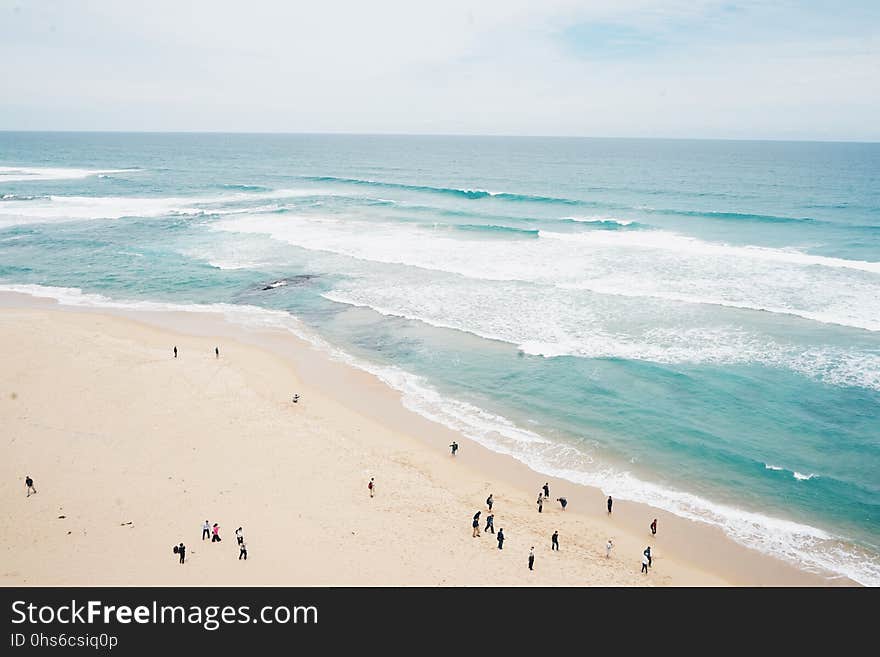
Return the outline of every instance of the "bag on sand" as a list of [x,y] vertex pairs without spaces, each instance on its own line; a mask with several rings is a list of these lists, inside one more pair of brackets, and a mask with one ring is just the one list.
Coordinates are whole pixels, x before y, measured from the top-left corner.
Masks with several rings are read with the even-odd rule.
[[179,550],[177,545],[176,545],[174,546],[173,547],[173,552],[174,554],[178,554]]

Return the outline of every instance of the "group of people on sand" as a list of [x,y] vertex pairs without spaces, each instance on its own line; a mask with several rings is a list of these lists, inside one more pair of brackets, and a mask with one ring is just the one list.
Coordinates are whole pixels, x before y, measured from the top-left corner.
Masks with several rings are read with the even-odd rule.
[[[642,555],[641,572],[647,574],[653,563],[653,558],[650,545],[645,548]],[[649,526],[652,536],[656,536],[657,532],[657,518],[654,518]],[[610,537],[606,544],[606,558],[610,558],[611,551],[613,547],[613,541]],[[609,495],[607,499],[607,507],[608,515],[612,514],[613,498]]]
[[[490,493],[486,501],[488,512],[484,532],[495,534],[493,509],[494,501],[494,494]],[[550,498],[549,482],[545,482],[540,491],[537,500],[538,512],[541,513],[543,509],[543,503]],[[646,546],[642,556],[642,572],[647,573],[649,568],[653,565],[653,557],[650,546]],[[472,537],[480,537],[480,517],[483,511],[477,511],[474,515],[472,521]],[[551,551],[559,551],[559,531],[555,529],[551,536]],[[528,554],[528,570],[534,570],[535,554],[533,545]],[[614,544],[613,539],[609,538],[605,545],[606,558],[610,558]],[[498,549],[503,549],[504,536],[502,527],[497,533]],[[653,537],[657,532],[657,519],[655,517],[649,526]],[[560,497],[556,499],[560,504],[563,512],[567,506],[567,498]],[[607,503],[608,515],[612,513],[613,501],[612,497],[608,496]]]
[[[219,523],[210,524],[208,520],[205,520],[202,526],[202,540],[209,538],[212,543],[221,542]],[[243,528],[240,527],[235,530],[236,541],[239,548],[239,560],[247,560],[247,546],[244,540],[243,532]],[[173,547],[173,552],[179,556],[179,563],[185,563],[186,548],[182,540],[179,545]]]
[[[176,345],[174,345],[172,350],[173,356],[176,360],[178,357],[178,349]],[[214,350],[215,356],[215,358],[219,359],[219,347],[215,346]]]
[[[178,359],[178,349],[176,345],[174,345],[172,351],[174,359]],[[298,403],[300,396],[299,394],[293,394],[291,401],[294,403]],[[216,359],[219,359],[219,347],[215,345],[214,351]]]
[[[485,525],[482,532],[495,534],[498,549],[502,550],[505,537],[503,528],[499,528],[496,534],[494,523],[495,516],[493,511],[494,494],[490,493],[486,500],[487,514],[485,518]],[[549,482],[545,482],[541,488],[537,498],[537,508],[539,513],[543,512],[544,502],[550,499]],[[478,510],[472,517],[472,538],[481,537],[481,523],[482,510]],[[642,572],[647,573],[653,562],[653,557],[650,546],[646,546],[642,556]],[[551,537],[551,551],[559,551],[559,531],[555,529]],[[534,570],[535,554],[533,545],[528,554],[528,570]],[[614,545],[613,538],[608,538],[605,547],[606,558],[610,558]],[[371,499],[375,495],[376,486],[375,478],[371,477],[367,485]],[[565,497],[561,496],[556,499],[564,513],[568,503]],[[608,515],[612,515],[613,499],[609,494],[606,503]],[[650,524],[651,535],[656,537],[657,529],[657,521],[655,517]],[[449,446],[454,457],[459,449],[458,443],[454,441]]]

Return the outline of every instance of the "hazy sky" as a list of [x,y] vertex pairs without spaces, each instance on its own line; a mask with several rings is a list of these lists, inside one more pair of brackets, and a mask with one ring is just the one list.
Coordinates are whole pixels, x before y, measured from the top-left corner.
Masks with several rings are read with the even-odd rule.
[[0,129],[363,132],[880,140],[880,0],[803,1],[627,0],[337,1],[0,0]]

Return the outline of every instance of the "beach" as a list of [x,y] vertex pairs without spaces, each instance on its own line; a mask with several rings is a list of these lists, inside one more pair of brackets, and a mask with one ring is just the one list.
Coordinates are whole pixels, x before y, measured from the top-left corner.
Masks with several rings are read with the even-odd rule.
[[[7,293],[0,295],[0,356],[4,365],[0,391],[3,460],[0,466],[2,585],[609,586],[829,585],[853,583],[805,571],[731,541],[719,529],[629,501],[617,501],[609,517],[602,491],[543,475],[404,408],[399,394],[371,375],[340,362],[283,330],[241,328],[209,313],[133,312],[65,308],[47,300]],[[472,538],[471,517],[480,510],[483,532],[488,494],[494,494],[495,529],[503,528],[506,540],[500,552],[491,533]],[[205,520],[220,524],[220,544],[200,539]],[[654,560],[648,576],[640,573],[642,550],[650,544]],[[249,558],[241,561],[233,531],[242,526]],[[545,480],[551,497],[539,515],[534,502]],[[171,547],[185,543],[187,562],[181,566]],[[26,498],[24,476],[30,475],[38,492]],[[558,530],[561,550],[551,553],[550,535]],[[528,571],[527,555],[535,546],[535,571]],[[366,484],[375,477],[376,495],[371,499]],[[564,513],[555,499],[561,495],[570,502]],[[658,517],[658,534],[652,537],[648,524]],[[604,553],[608,538],[615,542],[610,559]],[[448,445],[455,440],[461,447],[452,457]]]

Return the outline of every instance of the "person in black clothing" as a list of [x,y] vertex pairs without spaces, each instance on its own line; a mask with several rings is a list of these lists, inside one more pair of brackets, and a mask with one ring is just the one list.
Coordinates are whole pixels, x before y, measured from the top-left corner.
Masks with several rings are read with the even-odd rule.
[[182,564],[185,562],[185,556],[186,548],[182,542],[181,542],[177,548],[177,552],[179,556],[179,563]]
[[32,491],[35,495],[37,493],[36,488],[35,490],[33,479],[27,474],[25,480],[27,493],[26,497],[29,497]]
[[542,514],[543,504],[543,497],[540,493],[537,502],[538,512]]
[[493,496],[493,494],[490,494],[486,501],[487,506],[489,511],[491,512],[494,501]]
[[535,558],[534,553],[534,546],[532,546],[530,550],[529,556],[528,559],[528,564],[529,570],[533,570],[533,566]]
[[215,347],[215,357],[218,358],[219,358],[219,347]]
[[454,441],[454,442],[450,444],[451,452],[454,457],[459,447],[457,443],[457,442]]
[[613,501],[611,496],[609,496],[607,502],[608,515],[609,514],[611,514]]
[[481,511],[478,511],[473,517],[472,527],[473,529],[472,537],[480,537],[480,532],[479,528]]
[[240,551],[239,560],[243,559],[247,561],[247,548],[245,543],[241,541],[240,546]]
[[495,533],[494,526],[494,516],[492,513],[488,513],[486,520],[486,526],[483,532],[488,532]]
[[551,538],[551,550],[559,550],[558,535],[558,531],[554,531]]
[[648,566],[652,568],[652,562],[651,547],[649,546],[648,545],[644,551],[644,555],[647,557],[648,561]]
[[549,495],[550,495],[549,491],[549,487],[547,481],[543,486],[544,497],[549,500]]
[[657,519],[655,518],[651,524],[650,527],[652,534],[652,535],[656,535],[657,529]]
[[175,360],[178,356],[178,351],[176,345],[173,348],[173,353]]
[[503,549],[503,543],[505,539],[503,532],[503,528],[500,528],[497,535],[498,548],[499,550]]
[[559,497],[561,498],[557,498],[557,500],[561,505],[563,511],[565,511],[567,504],[567,499],[564,497]]

